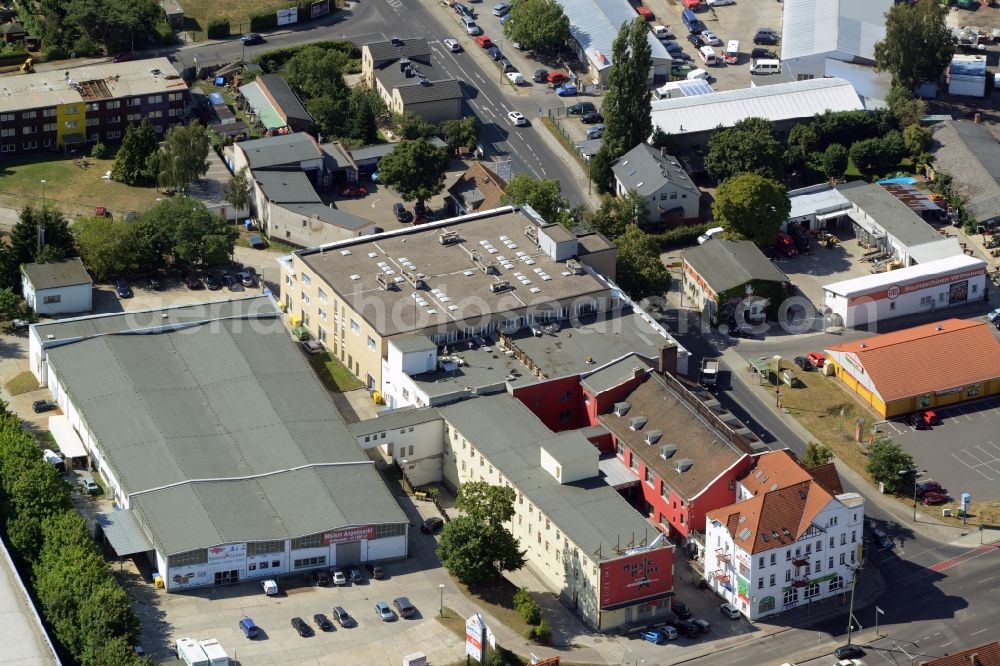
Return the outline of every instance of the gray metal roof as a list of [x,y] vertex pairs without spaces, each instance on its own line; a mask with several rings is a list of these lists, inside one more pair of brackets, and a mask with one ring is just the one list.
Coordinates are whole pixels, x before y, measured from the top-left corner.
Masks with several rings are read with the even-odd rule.
[[436,350],[438,345],[425,335],[419,334],[404,334],[391,338],[391,344],[404,353],[408,352],[421,351]]
[[351,424],[349,428],[357,436],[364,436],[401,428],[414,426],[437,420],[441,418],[439,411],[434,408],[404,408],[402,409],[390,410],[378,413],[375,418],[369,419]]
[[708,284],[716,294],[743,285],[752,280],[789,283],[788,277],[764,255],[752,241],[733,241],[714,238],[704,243],[682,252],[681,255]]
[[948,121],[934,125],[935,157],[934,167],[948,173],[952,178],[952,186],[963,199],[974,218],[980,222],[1000,217],[1000,144],[985,125],[967,121]]
[[270,201],[281,204],[290,203],[320,203],[321,199],[307,175],[301,170],[291,171],[273,170],[255,170],[252,175]]
[[314,217],[327,224],[349,230],[357,230],[374,224],[374,222],[351,214],[333,207],[318,202],[316,203],[304,203],[282,204],[283,207],[295,213],[308,217]]
[[[650,542],[658,533],[656,528],[646,520],[611,487],[600,474],[595,460],[594,477],[574,483],[561,484],[540,466],[540,441],[550,440],[554,436],[528,408],[507,393],[468,400],[441,408],[441,413],[447,422],[477,447],[478,451],[590,558],[598,560],[594,553],[600,548],[605,557],[615,556],[614,547],[638,543],[645,538]],[[591,447],[584,437],[571,431],[563,436],[575,438],[579,446]]]
[[642,196],[647,197],[656,193],[668,185],[672,185],[677,189],[689,192],[696,196],[700,195],[699,190],[676,158],[663,150],[659,150],[643,142],[633,148],[612,163],[612,167],[615,177],[626,190],[635,190]]
[[347,168],[352,169],[357,168],[346,148],[339,142],[335,142],[325,143],[320,146],[321,150],[326,154],[327,158],[332,164],[332,169],[343,169]]
[[[383,143],[354,149],[350,151],[351,158],[357,162],[372,159],[380,159],[393,151],[399,143]],[[447,147],[446,143],[438,137],[432,137],[429,141],[434,145],[438,147]]]
[[323,154],[314,139],[307,134],[300,132],[257,139],[238,143],[237,146],[245,152],[251,169],[257,169],[285,165],[297,165],[303,161],[322,158]]
[[61,341],[132,331],[157,330],[163,327],[234,318],[245,318],[278,317],[281,311],[273,299],[265,295],[256,295],[238,299],[229,299],[170,308],[159,308],[101,315],[93,315],[34,324],[33,328],[44,345],[57,344]]
[[256,82],[265,88],[277,104],[277,110],[285,115],[286,119],[296,119],[312,123],[313,119],[297,96],[283,77],[275,74],[261,74],[256,78]]
[[885,37],[885,14],[894,5],[894,0],[785,0],[782,13],[782,42],[781,59],[785,60],[823,54],[840,60],[849,61],[855,58],[867,61],[874,61],[874,44]]
[[133,510],[120,510],[106,513],[95,515],[96,522],[101,526],[104,535],[108,540],[117,555],[121,557],[153,550],[153,546]]
[[939,241],[943,237],[939,233],[904,203],[877,184],[855,181],[837,186],[838,191],[867,215],[876,224],[908,248],[927,243]]
[[420,83],[398,84],[394,86],[399,92],[400,97],[404,104],[416,104],[424,102],[457,99],[461,99],[463,95],[459,81],[452,79],[440,79],[436,80],[429,80],[427,84]]
[[632,353],[582,378],[580,383],[592,393],[599,394],[609,389],[619,385],[634,377],[636,370],[646,371],[650,369],[649,363],[637,354]]
[[36,291],[86,284],[92,284],[92,280],[85,268],[81,259],[76,257],[68,259],[43,263],[29,263],[21,265],[21,269]]
[[[626,0],[557,0],[570,22],[570,30],[574,39],[586,53],[589,60],[600,69],[611,67],[612,44],[622,25],[631,23],[637,15],[631,4]],[[649,32],[647,38],[654,64],[672,61],[664,45]]]
[[687,134],[714,130],[720,126],[729,127],[746,118],[758,117],[773,121],[807,118],[826,111],[839,111],[860,110],[864,108],[859,96],[851,83],[841,78],[818,78],[814,79],[718,92],[702,95],[656,100],[651,103],[651,115],[653,124],[669,134]]
[[405,520],[298,348],[289,339],[281,320],[266,319],[250,322],[228,318],[169,332],[99,336],[48,349],[49,362],[104,456],[161,552],[174,553],[221,543],[301,536],[340,526]]

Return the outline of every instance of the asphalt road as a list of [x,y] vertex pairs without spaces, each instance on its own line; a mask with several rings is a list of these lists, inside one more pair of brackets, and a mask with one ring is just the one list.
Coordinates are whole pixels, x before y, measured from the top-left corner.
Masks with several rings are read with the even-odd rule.
[[[876,600],[856,608],[854,615],[864,629],[852,642],[872,646],[866,664],[910,664],[909,655],[918,656],[912,663],[998,639],[997,618],[1000,614],[1000,548],[971,548],[941,543],[902,521],[873,501],[866,502],[866,516],[892,536],[898,545],[892,550],[871,552],[867,566],[876,567],[884,582],[882,593]],[[754,641],[750,658],[745,647],[723,650],[693,663],[728,665],[783,663],[830,665],[830,650],[846,641],[846,613],[803,627]],[[742,368],[734,372],[723,363],[720,372],[720,387],[715,393],[722,404],[772,446],[785,446],[801,455],[806,444],[743,378]],[[697,358],[719,355],[707,336],[694,332],[677,337]],[[802,350],[822,347],[815,337],[791,343]],[[845,489],[872,498],[873,488],[857,488],[845,480]],[[885,614],[879,616],[879,633],[886,637],[874,640],[873,628],[877,605]],[[809,660],[822,652],[825,657]]]
[[[515,96],[506,94],[506,84],[499,84],[496,68],[483,69],[470,52],[452,54],[441,45],[440,40],[459,33],[448,12],[430,0],[365,0],[350,4],[349,8],[337,14],[283,33],[269,36],[266,44],[245,47],[245,57],[249,59],[268,50],[333,39],[348,39],[358,44],[394,36],[416,36],[428,38],[434,52],[435,62],[455,78],[465,82],[464,89],[468,111],[478,116],[483,124],[482,142],[489,158],[500,162],[511,159],[511,174],[528,173],[538,178],[558,179],[562,185],[562,192],[572,206],[587,202],[577,180],[578,166],[553,153],[536,133],[549,131],[539,124],[516,128],[507,120],[507,112],[519,110],[528,118],[536,117],[541,107],[536,96]],[[197,60],[199,67],[231,62],[243,56],[244,50],[237,38],[226,41],[184,45],[162,53],[169,56],[179,66],[191,66]],[[486,4],[478,4],[477,9],[488,13]]]

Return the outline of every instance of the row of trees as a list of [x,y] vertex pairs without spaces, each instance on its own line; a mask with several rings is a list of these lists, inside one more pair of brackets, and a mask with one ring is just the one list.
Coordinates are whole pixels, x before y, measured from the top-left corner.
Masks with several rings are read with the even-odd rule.
[[52,465],[42,459],[37,441],[23,429],[19,416],[8,411],[8,405],[0,400],[0,516],[9,543],[19,563],[31,570],[31,581],[43,615],[57,641],[72,659],[85,666],[102,666],[152,664],[151,660],[137,656],[131,647],[139,643],[140,625],[125,591],[114,579],[105,560],[95,546],[84,521],[73,508],[69,497],[71,490]]
[[533,51],[540,54],[551,55],[562,49],[571,37],[570,22],[559,3],[554,0],[516,0],[511,5],[509,18],[503,25],[504,36],[513,43],[517,43],[522,50]]
[[207,130],[197,121],[187,125],[175,125],[168,130],[161,147],[156,131],[146,118],[139,123],[128,126],[114,162],[111,175],[114,180],[130,186],[145,186],[155,184],[161,187],[182,191],[209,170],[208,157],[211,143]]
[[65,58],[74,53],[78,56],[99,54],[102,50],[107,53],[132,50],[133,45],[143,46],[151,39],[165,43],[172,39],[172,34],[157,0],[39,0],[38,2],[18,3],[20,19],[30,34],[40,35],[46,56],[50,59]]

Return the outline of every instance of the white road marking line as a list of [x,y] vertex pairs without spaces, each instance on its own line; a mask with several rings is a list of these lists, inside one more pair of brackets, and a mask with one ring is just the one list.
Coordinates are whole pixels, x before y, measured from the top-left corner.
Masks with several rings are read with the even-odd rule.
[[977,585],[980,584],[993,580],[994,576],[993,578],[992,576],[981,580],[976,583]]
[[971,633],[970,636],[974,636],[980,633],[987,631],[988,630],[984,628],[984,629],[974,632]]

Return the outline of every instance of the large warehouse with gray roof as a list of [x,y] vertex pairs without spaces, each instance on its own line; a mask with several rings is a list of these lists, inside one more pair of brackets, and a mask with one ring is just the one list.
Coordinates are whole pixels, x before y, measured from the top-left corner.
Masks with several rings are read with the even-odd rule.
[[59,442],[61,448],[82,448],[120,510],[100,521],[106,538],[120,556],[146,552],[168,590],[229,583],[308,569],[406,557],[408,521],[359,446],[301,353],[288,338],[277,307],[268,296],[229,302],[34,325],[32,333],[32,366],[41,382],[47,383],[73,428],[60,436],[79,437],[80,442]]

